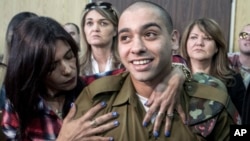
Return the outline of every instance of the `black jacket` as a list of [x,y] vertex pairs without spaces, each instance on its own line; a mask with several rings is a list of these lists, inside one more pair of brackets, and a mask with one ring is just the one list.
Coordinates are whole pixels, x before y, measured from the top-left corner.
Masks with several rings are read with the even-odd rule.
[[250,124],[250,84],[249,82],[247,89],[246,94],[245,92],[245,96],[244,98],[242,112],[243,110],[242,117],[242,123],[245,124]]

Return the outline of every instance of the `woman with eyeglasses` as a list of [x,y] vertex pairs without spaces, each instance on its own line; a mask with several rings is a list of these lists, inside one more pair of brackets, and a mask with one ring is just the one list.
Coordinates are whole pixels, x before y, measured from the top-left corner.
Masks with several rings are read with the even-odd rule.
[[231,53],[228,54],[230,61],[231,61],[231,65],[233,69],[241,74],[243,78],[246,89],[247,88],[249,83],[250,83],[250,47],[250,24],[246,24],[248,25],[243,26],[242,30],[240,31],[238,40],[239,52]]
[[239,52],[231,53],[228,54],[229,58],[231,62],[231,66],[236,72],[240,73],[243,78],[245,86],[247,89],[244,99],[242,113],[242,124],[250,124],[250,82],[250,40],[250,24],[245,24],[247,25],[244,25],[239,34],[238,43],[239,48]]
[[76,108],[73,102],[86,84],[86,83],[79,78],[78,47],[71,35],[67,33],[61,25],[53,19],[46,17],[33,17],[21,22],[15,30],[11,40],[7,71],[5,82],[6,94],[7,97],[3,111],[3,115],[1,123],[2,129],[8,140],[28,141],[33,140],[55,140],[59,141],[90,140],[104,140],[109,141],[113,139],[112,137],[106,137],[96,136],[96,134],[104,132],[118,126],[120,123],[113,119],[118,116],[118,113],[114,112],[103,115],[93,119],[93,117],[101,109],[108,105],[104,102],[99,103],[92,108],[83,116],[78,119],[74,119]]
[[[191,71],[193,75],[201,73],[208,74],[220,80],[226,87],[232,101],[236,107],[241,116],[242,114],[242,107],[244,95],[246,90],[244,86],[243,80],[240,74],[231,69],[229,65],[229,60],[227,56],[227,48],[224,36],[218,24],[214,20],[206,18],[203,18],[192,21],[186,28],[182,36],[181,43],[181,55],[187,60],[187,64]],[[212,84],[212,82],[208,82]]]

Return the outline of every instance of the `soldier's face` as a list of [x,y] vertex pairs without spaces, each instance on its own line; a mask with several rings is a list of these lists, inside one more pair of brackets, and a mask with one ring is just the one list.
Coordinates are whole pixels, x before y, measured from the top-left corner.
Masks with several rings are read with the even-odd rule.
[[118,38],[118,49],[122,62],[125,66],[130,72],[132,76],[132,79],[139,81],[151,81],[160,77],[168,72],[167,70],[171,67],[171,54],[172,44],[171,37],[168,32],[163,20],[157,10],[146,8],[141,8],[130,11],[127,11],[122,14],[119,21],[118,32],[119,33]]

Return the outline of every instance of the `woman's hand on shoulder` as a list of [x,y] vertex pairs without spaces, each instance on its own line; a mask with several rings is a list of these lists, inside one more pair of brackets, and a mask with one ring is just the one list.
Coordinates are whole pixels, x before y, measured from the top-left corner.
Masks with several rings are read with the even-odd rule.
[[174,110],[175,108],[185,125],[186,121],[186,116],[184,112],[180,103],[180,97],[181,89],[183,88],[182,86],[185,80],[185,75],[181,69],[175,67],[169,75],[165,78],[164,78],[162,82],[157,85],[151,96],[145,105],[150,107],[149,108],[149,109],[145,116],[143,121],[143,125],[146,126],[153,116],[153,115],[157,115],[154,124],[154,130],[153,128],[154,135],[158,135],[160,127],[161,126],[163,121],[165,121],[165,132],[164,130],[165,136],[170,136],[171,127],[172,123],[172,119],[174,118]]

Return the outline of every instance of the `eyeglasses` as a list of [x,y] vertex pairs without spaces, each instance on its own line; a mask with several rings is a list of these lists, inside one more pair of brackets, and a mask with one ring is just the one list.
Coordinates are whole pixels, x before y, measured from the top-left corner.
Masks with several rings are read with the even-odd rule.
[[250,33],[244,32],[240,32],[239,37],[241,39],[248,39],[250,37]]
[[98,3],[92,2],[94,3],[90,3],[86,5],[85,10],[88,10],[93,9],[97,7],[104,9],[108,9],[106,10],[112,9],[112,4],[107,2],[102,2]]
[[106,10],[108,10],[110,12],[118,19],[118,15],[116,11],[117,10],[114,10],[111,3],[105,2],[101,2],[95,3],[97,2],[93,2],[88,4],[85,6],[85,11],[88,11],[96,8],[100,8]]

